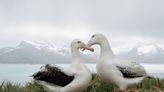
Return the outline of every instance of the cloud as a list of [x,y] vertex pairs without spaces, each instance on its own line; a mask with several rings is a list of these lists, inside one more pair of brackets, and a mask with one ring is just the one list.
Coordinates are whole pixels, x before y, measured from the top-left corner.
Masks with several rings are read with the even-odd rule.
[[33,40],[37,39],[42,40],[54,40],[55,42],[59,42],[59,39],[63,41],[67,41],[68,42],[74,38],[80,38],[85,40],[89,39],[90,35],[96,33],[102,33],[106,35],[110,41],[112,45],[116,46],[122,44],[141,41],[161,43],[164,43],[163,39],[164,29],[164,11],[163,0],[131,0],[68,0],[26,0],[0,0],[0,19],[3,21],[0,21],[0,26],[1,46],[5,44],[16,43],[21,40]]
[[[0,38],[1,44],[5,44],[0,46],[4,47],[5,45],[10,46],[11,44],[15,45],[17,42],[17,44],[23,40],[38,40],[51,41],[55,43],[55,44],[59,44],[66,45],[66,43],[69,47],[68,43],[69,45],[71,41],[76,38],[84,40],[88,39],[85,37],[89,37],[91,34],[88,27],[84,25],[80,24],[79,26],[79,24],[73,27],[71,26],[73,25],[68,26],[60,27],[54,25],[48,24],[50,25],[42,24],[30,24],[22,25],[18,24],[20,25],[11,25],[7,27],[3,28],[0,28],[2,30],[6,30],[4,31],[0,31],[1,39]],[[15,43],[15,44],[12,43],[16,42]]]

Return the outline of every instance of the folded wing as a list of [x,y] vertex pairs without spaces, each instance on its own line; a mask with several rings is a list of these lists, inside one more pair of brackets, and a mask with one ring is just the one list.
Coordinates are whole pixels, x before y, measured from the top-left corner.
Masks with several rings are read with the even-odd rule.
[[144,77],[148,76],[148,75],[144,67],[140,64],[136,62],[132,62],[124,60],[117,59],[117,62],[115,62],[115,65],[119,71],[123,74],[124,77],[131,78],[140,77]]
[[68,75],[59,68],[57,66],[53,66],[48,64],[44,66],[43,66],[41,71],[39,71],[33,75],[34,79],[37,80],[38,80],[54,84],[55,85],[57,85],[63,87],[67,85],[73,81],[74,77],[75,76],[72,76]]

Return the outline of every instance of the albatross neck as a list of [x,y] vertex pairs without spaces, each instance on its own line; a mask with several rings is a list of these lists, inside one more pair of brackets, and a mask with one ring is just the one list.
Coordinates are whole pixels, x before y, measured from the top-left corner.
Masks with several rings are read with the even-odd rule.
[[75,63],[81,61],[80,54],[79,55],[79,50],[76,48],[71,48],[72,56],[72,63]]
[[100,55],[101,53],[100,58],[114,58],[114,55],[112,50],[107,39],[105,38],[103,39],[102,39],[99,43],[101,50]]

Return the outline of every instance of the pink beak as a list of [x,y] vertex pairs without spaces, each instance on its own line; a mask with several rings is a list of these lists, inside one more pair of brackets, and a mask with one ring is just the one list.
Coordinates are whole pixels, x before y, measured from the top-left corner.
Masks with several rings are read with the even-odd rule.
[[86,49],[90,51],[94,52],[94,49],[92,48],[88,45],[84,45],[84,48],[83,46],[82,51],[85,51]]

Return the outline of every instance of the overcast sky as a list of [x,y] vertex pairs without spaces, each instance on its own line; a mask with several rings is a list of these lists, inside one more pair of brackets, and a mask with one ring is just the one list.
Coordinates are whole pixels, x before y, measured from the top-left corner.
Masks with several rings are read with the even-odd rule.
[[20,41],[25,40],[40,40],[51,41],[57,44],[57,43],[68,44],[71,40],[75,38],[79,38],[85,41],[90,38],[91,35],[95,33],[102,33],[106,35],[111,43],[112,46],[118,46],[124,44],[138,42],[148,42],[164,44],[164,5],[164,0],[0,0],[0,47],[11,46],[17,45]]

